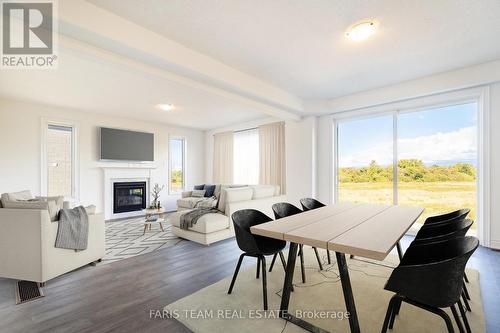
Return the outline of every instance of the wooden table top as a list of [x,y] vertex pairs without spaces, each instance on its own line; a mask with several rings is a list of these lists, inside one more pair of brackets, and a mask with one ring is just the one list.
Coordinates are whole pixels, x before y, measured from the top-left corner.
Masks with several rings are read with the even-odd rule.
[[403,236],[422,213],[425,209],[418,207],[407,207],[383,205],[344,203],[339,203],[294,215],[275,221],[265,223],[251,227],[251,232],[254,234],[322,248],[377,260],[383,260],[389,253],[399,240]]

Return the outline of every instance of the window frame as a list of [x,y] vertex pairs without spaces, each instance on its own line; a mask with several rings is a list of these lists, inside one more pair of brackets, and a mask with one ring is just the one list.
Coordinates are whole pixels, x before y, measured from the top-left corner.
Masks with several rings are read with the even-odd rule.
[[[168,139],[168,152],[169,156],[168,161],[168,191],[169,195],[175,195],[180,193],[186,190],[186,179],[187,167],[186,163],[187,149],[187,140],[185,136],[170,135]],[[173,191],[171,187],[172,173],[172,156],[171,141],[173,140],[182,140],[183,144],[182,151],[183,154],[182,159],[182,166],[183,164],[182,171],[182,186],[181,190]]]
[[[482,246],[490,246],[491,240],[490,232],[491,228],[490,199],[490,120],[489,86],[483,86],[427,96],[417,97],[411,99],[365,108],[365,109],[341,112],[332,115],[333,121],[333,187],[332,191],[333,202],[338,203],[338,126],[340,122],[391,114],[396,118],[401,114],[421,111],[432,108],[436,108],[474,102],[477,106],[477,178],[476,182],[477,188],[477,235]],[[396,146],[393,158],[397,159],[397,118],[394,122],[393,141]],[[397,192],[397,181],[393,181],[394,191]],[[395,162],[394,174],[397,175],[397,161]],[[397,201],[397,193],[393,198]]]
[[71,158],[72,164],[72,177],[71,175],[72,188],[70,197],[64,197],[70,199],[79,200],[80,196],[79,171],[79,155],[77,137],[78,139],[78,125],[76,122],[69,120],[45,118],[42,117],[41,122],[41,182],[40,193],[43,197],[48,195],[48,141],[47,143],[48,135],[48,130],[50,125],[72,128],[71,144],[72,154]]

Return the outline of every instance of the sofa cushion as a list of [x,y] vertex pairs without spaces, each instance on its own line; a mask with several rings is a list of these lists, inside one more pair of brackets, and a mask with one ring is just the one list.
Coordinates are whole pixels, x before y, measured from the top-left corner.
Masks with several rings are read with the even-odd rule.
[[258,199],[271,197],[275,195],[275,186],[271,185],[262,185],[260,186],[256,186],[252,187],[253,191],[253,195],[252,199]]
[[206,191],[204,190],[196,190],[196,189],[192,191],[192,197],[199,198],[201,198],[205,196]]
[[[192,226],[189,230],[205,234],[214,232],[222,230],[229,228],[229,218],[224,215],[215,213],[213,214],[208,214],[204,215],[198,219],[197,223]],[[185,213],[186,213],[192,210],[184,210],[184,211],[171,214],[168,219],[171,224],[176,227],[180,228],[180,216]]]
[[222,184],[220,187],[220,191],[218,204],[217,207],[219,210],[220,211],[224,213],[225,212],[226,204],[226,192],[225,190],[229,188],[236,188],[247,187],[247,185],[238,185]]
[[196,190],[203,190],[205,185],[206,184],[202,184],[200,185],[195,185],[193,189]]
[[252,200],[253,192],[251,188],[245,187],[247,188],[232,188],[226,189],[226,206],[228,202],[229,203]]
[[29,200],[34,198],[30,191],[28,190],[23,191],[10,193],[6,193],[7,198],[5,199],[12,201],[25,200]]
[[203,189],[207,192],[205,192],[205,197],[210,197],[214,196],[214,194],[216,186],[214,185],[205,184]]
[[32,199],[33,200],[19,201],[4,201],[4,208],[19,209],[30,209],[47,210],[49,214],[51,221],[57,221],[58,217],[59,210],[57,209],[57,205],[55,201],[46,201],[42,200]]

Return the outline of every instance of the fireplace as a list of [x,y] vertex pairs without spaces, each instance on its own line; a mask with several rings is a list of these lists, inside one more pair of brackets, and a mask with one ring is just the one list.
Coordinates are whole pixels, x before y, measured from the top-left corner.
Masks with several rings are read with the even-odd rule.
[[139,211],[146,208],[146,182],[114,182],[113,185],[113,214],[128,212]]

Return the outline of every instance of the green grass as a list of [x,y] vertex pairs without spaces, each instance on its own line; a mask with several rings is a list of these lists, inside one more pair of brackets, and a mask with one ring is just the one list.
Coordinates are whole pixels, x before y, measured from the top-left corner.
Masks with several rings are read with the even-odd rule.
[[[440,214],[462,208],[470,208],[471,211],[468,217],[474,220],[476,219],[476,183],[472,181],[468,182],[400,182],[398,185],[398,204],[402,206],[419,206],[425,208],[424,212],[417,222],[422,223],[429,216]],[[339,183],[339,201],[388,204],[393,204],[393,186],[392,182],[377,182],[371,183],[368,182],[364,183]],[[476,227],[475,223],[472,228]]]

